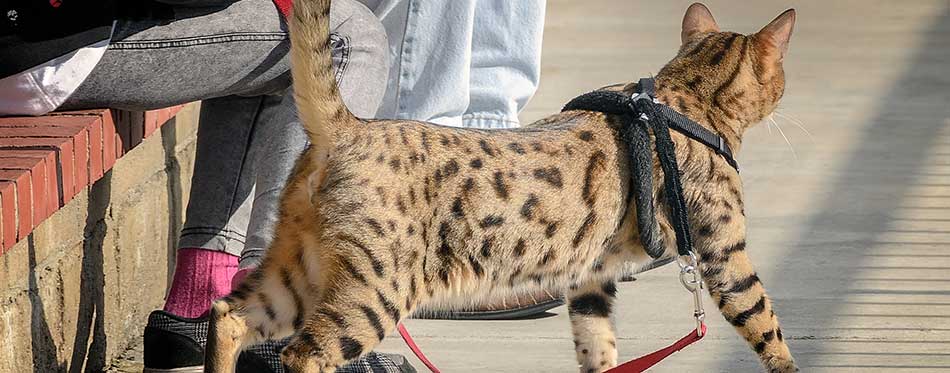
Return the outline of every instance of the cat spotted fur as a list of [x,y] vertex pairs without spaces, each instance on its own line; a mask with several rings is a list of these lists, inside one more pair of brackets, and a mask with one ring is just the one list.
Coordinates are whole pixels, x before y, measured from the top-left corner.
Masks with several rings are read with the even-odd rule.
[[[618,139],[619,119],[598,113],[575,110],[554,115],[525,128],[512,130],[451,129],[421,122],[356,119],[345,107],[334,82],[328,46],[329,0],[298,0],[290,21],[292,71],[296,104],[312,144],[299,159],[281,201],[280,221],[264,262],[234,292],[213,304],[206,357],[206,372],[232,372],[238,351],[252,343],[294,335],[281,356],[291,372],[331,372],[342,364],[372,350],[399,321],[421,306],[460,306],[541,286],[566,292],[580,372],[603,372],[617,364],[616,340],[610,318],[616,288],[613,281],[627,262],[640,267],[651,262],[638,241],[635,207],[624,198],[631,186],[625,147]],[[655,76],[658,99],[723,137],[734,152],[739,150],[743,131],[772,112],[785,89],[782,63],[794,21],[795,11],[786,11],[755,35],[721,32],[705,5],[693,4],[684,16],[680,53]],[[797,371],[771,303],[746,253],[745,215],[739,174],[708,147],[672,132],[692,230],[708,290],[723,315],[756,352],[767,370],[775,372]],[[657,217],[669,257],[677,253],[665,208],[660,208]],[[664,205],[662,171],[655,165],[654,204]],[[633,93],[633,83],[606,88]]]

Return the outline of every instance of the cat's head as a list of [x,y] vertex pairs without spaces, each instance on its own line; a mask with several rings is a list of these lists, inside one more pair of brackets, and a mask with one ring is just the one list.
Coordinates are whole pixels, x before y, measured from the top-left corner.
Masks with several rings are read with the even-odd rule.
[[790,8],[757,32],[749,35],[721,31],[708,8],[698,2],[688,8],[682,24],[681,39],[682,43],[677,56],[666,65],[657,76],[657,92],[660,99],[668,105],[697,121],[714,127],[727,138],[732,136],[741,141],[741,135],[748,127],[760,121],[773,112],[784,92],[785,82],[783,63],[788,47],[795,20],[795,11]]

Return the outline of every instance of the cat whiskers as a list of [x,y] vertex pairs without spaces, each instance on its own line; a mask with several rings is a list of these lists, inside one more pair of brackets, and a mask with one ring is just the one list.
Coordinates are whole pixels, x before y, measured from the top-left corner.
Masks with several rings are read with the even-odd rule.
[[813,143],[815,142],[814,138],[810,132],[805,128],[803,123],[799,120],[789,115],[783,113],[777,110],[772,113],[776,114],[782,118],[795,125],[803,132],[804,132],[811,142]]
[[775,126],[787,144],[792,153],[794,159],[798,161],[797,153],[787,137],[781,127],[772,117],[773,116],[769,116],[768,118]]

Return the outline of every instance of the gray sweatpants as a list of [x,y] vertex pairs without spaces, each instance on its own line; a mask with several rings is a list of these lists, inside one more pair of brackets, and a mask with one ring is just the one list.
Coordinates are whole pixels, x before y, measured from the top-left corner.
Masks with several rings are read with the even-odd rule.
[[[178,247],[222,251],[241,256],[241,267],[257,265],[269,243],[276,220],[278,198],[296,159],[306,146],[306,137],[297,120],[290,90],[289,41],[285,25],[271,0],[222,1],[218,0],[168,0],[136,18],[117,22],[109,48],[90,76],[60,109],[76,109],[110,107],[144,111],[203,99],[197,138],[197,151],[189,203]],[[331,23],[334,64],[343,99],[354,114],[363,117],[374,117],[386,88],[389,69],[387,35],[376,17],[360,3],[352,0],[334,0],[331,14]]]

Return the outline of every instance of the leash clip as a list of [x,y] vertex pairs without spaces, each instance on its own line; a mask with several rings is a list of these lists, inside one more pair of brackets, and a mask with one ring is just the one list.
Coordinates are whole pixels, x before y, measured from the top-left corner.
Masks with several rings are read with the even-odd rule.
[[693,315],[696,321],[696,332],[698,337],[702,337],[704,333],[703,323],[705,318],[705,313],[703,308],[701,291],[703,288],[703,281],[698,266],[698,257],[691,251],[686,255],[682,255],[677,258],[677,264],[681,267],[680,276],[680,281],[687,291],[692,292],[694,303],[694,311]]

